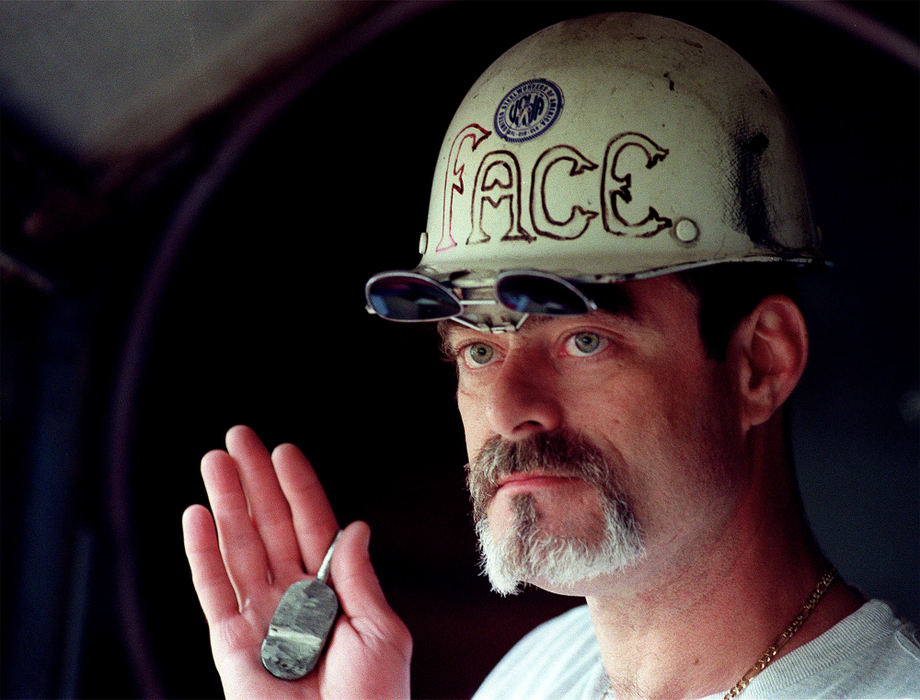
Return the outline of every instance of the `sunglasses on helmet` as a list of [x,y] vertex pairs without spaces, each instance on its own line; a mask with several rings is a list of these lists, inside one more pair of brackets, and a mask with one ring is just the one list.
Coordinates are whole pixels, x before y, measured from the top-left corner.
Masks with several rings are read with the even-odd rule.
[[416,272],[383,272],[369,278],[365,290],[368,312],[393,321],[414,322],[446,320],[460,315],[467,306],[494,304],[496,300],[505,307],[518,313],[557,316],[586,314],[597,309],[597,305],[569,281],[552,273],[524,270],[526,271],[504,271],[497,276],[494,289],[495,299],[461,299],[463,288],[454,288]]

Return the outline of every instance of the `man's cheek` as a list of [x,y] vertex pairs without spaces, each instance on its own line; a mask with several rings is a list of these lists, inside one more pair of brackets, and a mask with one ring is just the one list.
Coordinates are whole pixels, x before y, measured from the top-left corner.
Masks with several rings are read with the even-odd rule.
[[476,423],[475,412],[471,411],[468,403],[458,390],[457,397],[457,404],[458,410],[461,420],[468,461],[473,464],[483,443],[478,436],[478,431],[476,428]]
[[474,517],[477,521],[487,516],[486,509],[492,497],[493,489],[489,488],[489,484],[480,471],[471,466],[467,477],[469,494],[473,508],[473,513]]

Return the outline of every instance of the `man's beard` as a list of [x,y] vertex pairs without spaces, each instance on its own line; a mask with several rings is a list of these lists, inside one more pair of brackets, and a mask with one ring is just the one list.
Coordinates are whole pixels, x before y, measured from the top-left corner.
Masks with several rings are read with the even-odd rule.
[[[560,431],[548,434],[538,434],[519,442],[506,441],[497,436],[488,440],[467,469],[467,482],[473,506],[473,514],[482,557],[482,568],[495,591],[503,595],[518,593],[524,583],[538,581],[544,587],[565,590],[582,581],[619,571],[642,556],[644,552],[639,529],[622,493],[614,482],[614,473],[603,453],[586,439],[570,431]],[[534,496],[528,492],[512,496],[513,525],[501,541],[495,539],[485,511],[499,487],[500,480],[508,475],[528,472],[577,478],[596,488],[600,495],[603,513],[592,537],[554,533],[541,526]]]

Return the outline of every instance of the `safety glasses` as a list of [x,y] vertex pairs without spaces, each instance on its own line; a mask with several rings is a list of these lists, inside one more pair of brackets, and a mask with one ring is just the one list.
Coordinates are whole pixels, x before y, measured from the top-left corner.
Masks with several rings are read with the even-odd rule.
[[368,311],[392,321],[413,322],[445,320],[460,315],[467,306],[494,304],[496,300],[510,310],[524,314],[535,314],[556,316],[585,314],[597,309],[597,305],[569,281],[552,273],[525,270],[503,272],[497,276],[494,291],[495,299],[462,299],[455,289],[421,274],[412,272],[382,272],[369,279],[365,289]]

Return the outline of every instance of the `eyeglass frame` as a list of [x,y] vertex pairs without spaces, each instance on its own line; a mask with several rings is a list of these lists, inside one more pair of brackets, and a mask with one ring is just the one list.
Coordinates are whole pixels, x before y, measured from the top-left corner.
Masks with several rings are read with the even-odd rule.
[[[448,285],[424,274],[413,271],[386,271],[378,273],[369,278],[365,286],[366,310],[369,314],[378,315],[390,321],[404,323],[426,323],[451,320],[475,330],[481,330],[481,326],[462,318],[463,308],[469,306],[500,305],[512,312],[521,314],[521,318],[513,325],[514,330],[518,329],[531,314],[557,316],[571,316],[584,314],[597,310],[597,304],[576,286],[573,282],[553,273],[537,270],[506,270],[497,274],[493,288],[495,299],[466,299],[459,297],[455,290],[460,288]],[[396,277],[403,277],[421,281],[440,289],[460,307],[456,314],[432,318],[403,319],[391,318],[378,313],[370,301],[371,287],[376,281]],[[547,280],[559,285],[575,295],[585,306],[585,310],[572,313],[545,314],[523,311],[514,308],[501,299],[498,291],[502,281],[514,276],[520,276]]]

